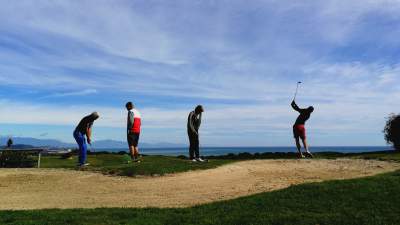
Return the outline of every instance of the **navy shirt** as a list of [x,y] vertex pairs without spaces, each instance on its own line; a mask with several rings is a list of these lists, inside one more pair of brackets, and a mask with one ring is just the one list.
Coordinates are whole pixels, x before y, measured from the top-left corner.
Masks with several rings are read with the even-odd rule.
[[300,113],[296,120],[295,125],[304,125],[307,120],[309,119],[312,112],[311,110],[307,109],[303,109],[299,108],[295,102],[291,102],[293,103],[291,105],[293,109]]
[[190,112],[190,113],[188,117],[187,129],[188,133],[193,133],[193,129],[192,131],[191,126],[193,127],[196,132],[198,132],[201,122],[201,119],[197,116],[196,115],[194,111]]
[[91,115],[84,117],[80,122],[76,128],[75,131],[77,131],[83,134],[86,134],[87,130],[88,129],[92,127],[94,120]]

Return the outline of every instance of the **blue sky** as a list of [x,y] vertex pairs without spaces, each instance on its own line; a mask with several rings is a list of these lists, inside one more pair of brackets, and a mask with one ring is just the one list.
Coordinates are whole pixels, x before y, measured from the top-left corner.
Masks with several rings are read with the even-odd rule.
[[203,104],[205,108],[201,130],[202,144],[210,146],[286,146],[292,144],[291,126],[297,115],[289,106],[297,81],[303,81],[297,100],[300,106],[314,105],[316,110],[307,125],[311,145],[384,145],[382,131],[386,117],[400,108],[400,62],[400,1],[389,0],[335,1],[284,1],[207,0],[197,1],[125,0],[107,1],[103,0],[81,1],[4,1],[0,9],[0,135],[26,136],[40,138],[53,138],[73,143],[72,130],[81,117],[93,111],[99,111],[102,117],[95,125],[95,139],[125,140],[125,101],[132,100],[143,115],[143,132],[141,138],[143,142],[161,142],[186,143],[186,119],[188,112],[198,104]]

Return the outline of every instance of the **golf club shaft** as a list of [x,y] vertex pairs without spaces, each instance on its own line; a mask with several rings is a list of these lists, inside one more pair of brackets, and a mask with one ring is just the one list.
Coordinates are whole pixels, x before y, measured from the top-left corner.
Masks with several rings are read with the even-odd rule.
[[294,96],[293,101],[295,101],[298,91],[299,83],[297,83],[296,91]]

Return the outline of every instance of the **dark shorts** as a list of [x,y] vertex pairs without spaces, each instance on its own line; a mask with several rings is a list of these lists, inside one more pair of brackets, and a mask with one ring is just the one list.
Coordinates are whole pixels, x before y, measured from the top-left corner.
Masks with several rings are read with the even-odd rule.
[[298,139],[296,138],[306,139],[306,130],[304,125],[294,125],[293,128],[293,132],[294,138]]
[[140,134],[138,133],[129,133],[127,136],[128,145],[131,146],[137,147],[138,146],[139,138]]

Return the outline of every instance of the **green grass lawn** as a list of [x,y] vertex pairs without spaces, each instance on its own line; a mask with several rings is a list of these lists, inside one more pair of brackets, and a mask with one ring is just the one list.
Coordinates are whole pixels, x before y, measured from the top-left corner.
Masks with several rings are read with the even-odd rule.
[[[267,153],[256,155],[246,154],[240,154],[233,157],[228,155],[212,158],[208,163],[194,163],[188,160],[170,156],[144,156],[141,163],[135,163],[127,164],[127,155],[111,154],[103,154],[89,155],[88,161],[91,165],[87,167],[87,170],[92,171],[98,171],[107,174],[123,176],[134,176],[143,175],[147,176],[162,175],[170,173],[184,172],[191,170],[196,170],[209,169],[230,163],[242,160],[259,159],[281,159],[296,158],[296,154],[292,153]],[[333,159],[346,157],[353,158],[387,160],[392,160],[400,162],[400,152],[393,152],[354,153],[349,154],[337,153],[315,153],[315,159]],[[63,168],[76,169],[77,157],[75,154],[71,159],[63,159],[59,156],[46,156],[42,158],[41,168]]]
[[[365,178],[298,185],[282,190],[254,195],[237,199],[181,209],[164,209],[148,208],[144,209],[122,208],[81,209],[59,210],[52,209],[46,210],[20,211],[0,211],[0,224],[41,224],[45,225],[68,224],[163,224],[283,224],[373,224],[400,224],[400,171]],[[234,161],[221,159],[202,164],[194,163],[173,157],[159,156],[147,156],[141,164],[123,164],[123,156],[109,154],[105,155],[90,156],[89,160],[92,164],[91,170],[98,170],[108,173],[114,173],[124,175],[133,175],[140,174],[147,175],[186,171],[190,169],[204,169],[214,167]],[[320,153],[316,158],[336,158],[345,157],[400,161],[400,153],[390,152],[383,153],[347,154]],[[57,157],[45,157],[41,166],[51,168],[74,168],[77,159],[61,159]]]
[[400,171],[366,178],[297,185],[283,190],[259,194],[228,201],[214,203],[190,208],[178,209],[157,209],[153,208],[141,209],[119,208],[56,210],[10,211],[0,211],[0,224],[40,224],[44,225],[69,224],[94,224],[98,225],[115,224],[226,224],[288,224],[293,225],[302,224],[306,225],[315,224],[344,224],[348,225],[355,224],[400,224]]
[[[165,175],[163,174],[182,172],[192,170],[207,169],[214,168],[234,161],[232,160],[223,160],[225,159],[211,160],[206,163],[194,163],[188,160],[178,158],[169,156],[144,156],[141,163],[133,163],[127,164],[126,156],[115,154],[99,154],[97,155],[89,155],[88,161],[91,165],[86,168],[90,171],[99,171],[106,174],[109,174],[125,176],[150,175]],[[47,156],[42,158],[41,168],[66,168],[75,169],[77,162],[77,155],[69,159],[63,159],[58,156]]]

